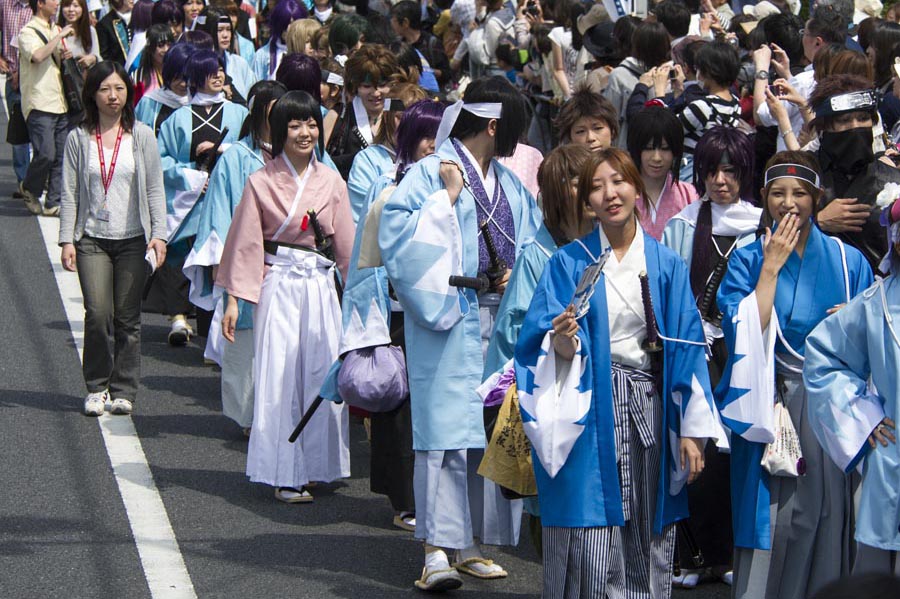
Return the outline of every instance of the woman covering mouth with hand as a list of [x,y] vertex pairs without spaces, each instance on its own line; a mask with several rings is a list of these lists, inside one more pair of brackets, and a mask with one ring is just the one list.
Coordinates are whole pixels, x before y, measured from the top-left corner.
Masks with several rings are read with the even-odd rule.
[[[817,205],[823,194],[819,164],[809,152],[784,151],[775,155],[766,166],[763,193],[765,236],[734,252],[717,296],[729,358],[716,394],[724,424],[732,429],[731,481],[734,539],[734,598],[808,596],[830,581],[848,575],[852,550],[846,531],[852,528],[853,515],[851,479],[824,454],[810,426],[805,388],[802,377],[806,338],[823,319],[873,283],[872,272],[862,252],[822,233],[814,223]],[[772,475],[761,463],[766,447],[778,431],[773,422],[773,397],[784,406],[797,433],[802,460],[791,458],[798,470],[792,475],[777,471]]]

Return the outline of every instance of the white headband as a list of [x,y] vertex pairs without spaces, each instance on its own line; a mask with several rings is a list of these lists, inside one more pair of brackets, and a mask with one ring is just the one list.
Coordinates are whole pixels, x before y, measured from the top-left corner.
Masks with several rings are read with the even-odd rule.
[[324,83],[336,85],[340,86],[344,86],[344,81],[343,77],[331,71],[323,70],[322,73],[324,77]]
[[463,100],[459,100],[444,111],[435,139],[435,148],[439,148],[442,143],[448,139],[462,109],[481,118],[496,119],[502,118],[502,103],[464,103]]

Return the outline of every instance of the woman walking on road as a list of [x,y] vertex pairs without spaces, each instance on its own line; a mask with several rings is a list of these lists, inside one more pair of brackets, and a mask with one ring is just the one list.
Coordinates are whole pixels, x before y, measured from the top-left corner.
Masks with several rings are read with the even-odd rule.
[[[142,294],[148,262],[152,270],[164,262],[166,255],[165,227],[166,207],[159,153],[152,129],[135,120],[133,108],[134,85],[120,64],[105,60],[89,70],[84,90],[85,121],[68,135],[64,156],[59,242],[63,267],[78,274],[84,299],[85,315],[83,373],[88,392],[83,411],[88,416],[100,416],[110,398],[112,414],[131,414],[136,396],[140,371],[140,318]],[[109,349],[110,321],[115,344],[113,353]]]

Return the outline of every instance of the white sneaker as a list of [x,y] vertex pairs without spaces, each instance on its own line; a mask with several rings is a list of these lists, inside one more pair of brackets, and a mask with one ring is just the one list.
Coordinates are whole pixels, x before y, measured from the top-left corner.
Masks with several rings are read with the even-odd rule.
[[100,391],[102,392],[89,393],[85,399],[83,411],[86,416],[99,417],[104,413],[106,403],[109,399],[109,394],[107,390]]
[[190,340],[190,338],[193,333],[192,329],[183,315],[177,315],[173,318],[168,338],[168,343],[173,346],[185,346]]
[[112,401],[110,412],[115,415],[128,415],[132,413],[133,409],[133,402],[130,400],[122,398],[117,398]]

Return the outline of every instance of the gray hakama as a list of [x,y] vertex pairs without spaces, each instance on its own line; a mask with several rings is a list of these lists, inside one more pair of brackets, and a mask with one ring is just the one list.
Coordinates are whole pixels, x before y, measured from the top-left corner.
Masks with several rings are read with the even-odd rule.
[[254,335],[252,329],[241,329],[234,332],[234,343],[222,343],[221,369],[221,396],[224,415],[234,421],[243,428],[251,427],[254,407],[253,367],[254,359]]
[[[806,463],[806,474],[797,478],[773,476],[769,478],[772,551],[736,547],[735,552],[732,596],[736,599],[794,599],[807,597],[826,584],[850,573],[852,542],[852,477],[844,474],[822,450],[809,423],[807,412],[807,397],[801,375],[778,365],[777,390],[788,410],[800,440],[801,450]],[[795,360],[790,366],[798,367]]]
[[587,528],[544,527],[542,536],[544,572],[543,599],[564,599],[618,597],[630,599],[665,599],[671,595],[672,564],[675,541],[675,524],[666,526],[660,536],[653,533],[656,499],[662,456],[662,406],[654,387],[653,379],[648,373],[613,363],[612,386],[614,399],[615,441],[626,522],[624,526],[591,527]]

